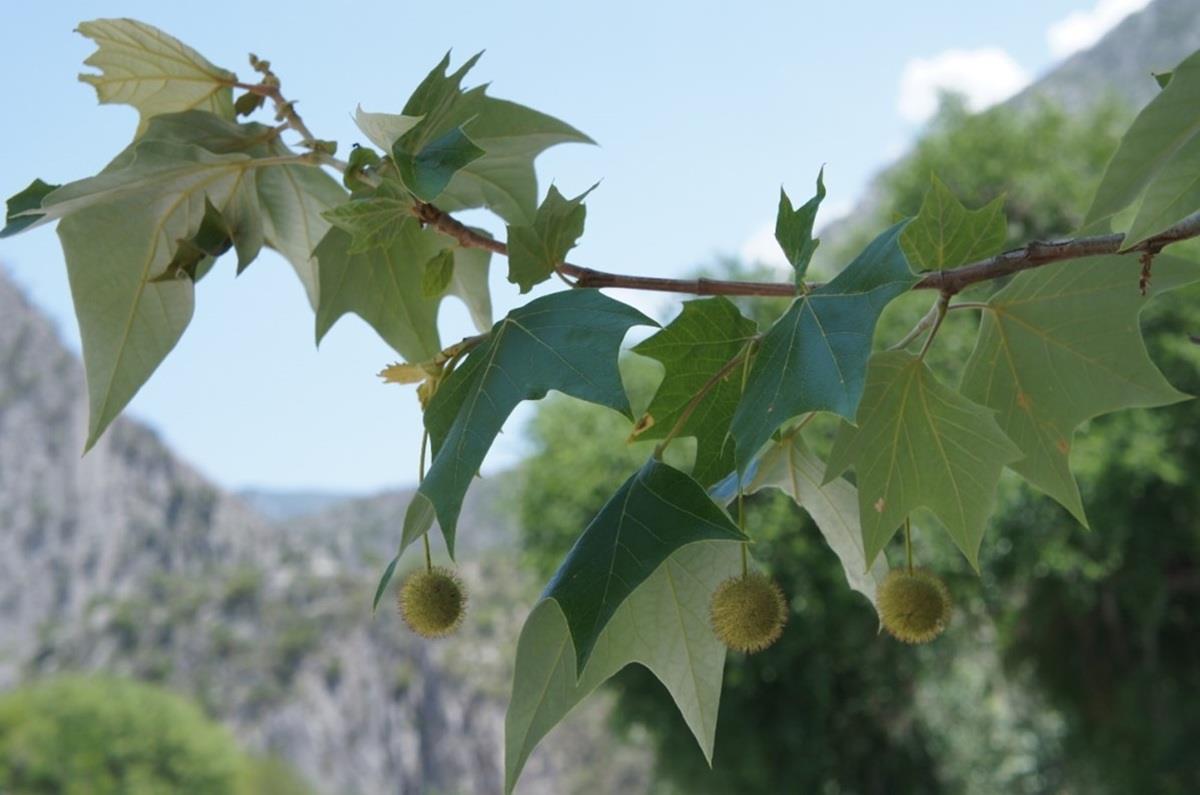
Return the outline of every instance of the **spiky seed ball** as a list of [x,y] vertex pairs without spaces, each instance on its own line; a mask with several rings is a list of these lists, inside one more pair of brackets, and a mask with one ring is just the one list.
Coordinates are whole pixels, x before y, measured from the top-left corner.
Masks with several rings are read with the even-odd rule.
[[940,635],[948,623],[952,610],[952,602],[946,586],[938,576],[927,570],[897,568],[890,571],[877,592],[877,602],[883,626],[896,639],[906,643],[915,644],[927,643]]
[[781,589],[770,577],[758,571],[725,579],[716,589],[711,599],[710,618],[714,633],[723,644],[732,650],[753,653],[769,647],[780,637],[788,616],[787,604]]
[[441,638],[453,633],[461,623],[466,611],[467,593],[459,577],[450,569],[438,565],[430,569],[420,569],[409,575],[400,588],[397,597],[400,614],[410,629],[420,636],[430,639]]

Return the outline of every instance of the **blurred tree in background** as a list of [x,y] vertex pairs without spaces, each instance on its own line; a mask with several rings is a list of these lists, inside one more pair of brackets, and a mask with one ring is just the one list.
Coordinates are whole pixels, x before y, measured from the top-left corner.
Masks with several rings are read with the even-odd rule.
[[189,701],[160,688],[127,680],[71,676],[49,680],[0,695],[0,792],[16,795],[148,795],[184,793],[191,795],[305,795],[311,791],[285,766],[273,760],[250,758],[241,752],[230,734]]
[[[846,586],[839,564],[807,517],[782,495],[767,491],[747,500],[752,547],[791,598],[792,617],[781,642],[758,656],[729,655],[712,772],[658,682],[636,665],[616,678],[618,723],[646,726],[657,740],[660,787],[691,793],[923,793],[1200,792],[1200,761],[1189,740],[1200,735],[1200,489],[1200,404],[1190,401],[1163,409],[1131,411],[1097,419],[1080,431],[1073,458],[1093,527],[1084,530],[1060,506],[1010,477],[983,548],[982,577],[977,577],[940,533],[917,533],[919,560],[947,577],[958,605],[950,632],[929,648],[911,649],[880,635],[869,604]],[[915,214],[935,171],[969,207],[1005,194],[1011,244],[1068,234],[1078,227],[1098,178],[1131,113],[1108,101],[1075,115],[1049,105],[972,114],[951,97],[910,156],[885,173],[867,215],[840,224],[820,254],[826,276],[895,216]],[[528,430],[535,451],[526,464],[517,508],[534,565],[547,577],[605,499],[649,452],[648,446],[626,444],[630,423],[613,412],[558,397],[545,401]],[[1200,348],[1188,338],[1200,332],[1200,290],[1190,288],[1152,306],[1144,319],[1150,352],[1173,384],[1190,393],[1200,392]],[[940,375],[954,382],[974,342],[975,312],[952,313],[930,356]],[[880,323],[879,340],[895,341],[926,311],[927,297],[912,295],[896,301]],[[654,364],[631,356],[624,366],[635,409],[644,405],[657,380]],[[763,325],[783,310],[783,303],[751,299],[740,306]],[[762,279],[764,267],[725,261],[709,274]],[[819,447],[835,425],[819,419],[806,432]]]

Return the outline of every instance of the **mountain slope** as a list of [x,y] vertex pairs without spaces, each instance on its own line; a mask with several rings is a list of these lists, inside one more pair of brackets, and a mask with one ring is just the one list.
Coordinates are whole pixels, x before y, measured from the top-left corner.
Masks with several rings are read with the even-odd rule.
[[[86,403],[80,364],[60,343],[54,329],[0,270],[0,688],[65,670],[101,670],[163,683],[198,700],[251,748],[280,757],[330,793],[500,792],[502,781],[503,720],[517,631],[537,593],[507,557],[493,553],[462,568],[473,593],[473,608],[460,637],[431,645],[406,632],[390,607],[372,618],[369,600],[380,569],[393,550],[402,507],[398,495],[344,503],[323,514],[274,526],[237,498],[224,493],[176,458],[151,431],[134,421],[120,418],[88,456],[79,457],[86,430]],[[527,769],[524,792],[643,790],[647,757],[615,747],[604,731],[605,704],[589,706],[591,718],[554,735]],[[495,523],[483,488],[464,514],[464,537],[512,538]]]

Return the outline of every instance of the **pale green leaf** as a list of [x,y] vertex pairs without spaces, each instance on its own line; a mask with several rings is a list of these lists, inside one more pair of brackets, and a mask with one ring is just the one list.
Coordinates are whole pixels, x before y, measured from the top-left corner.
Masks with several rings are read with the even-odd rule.
[[740,571],[739,544],[723,542],[696,542],[679,548],[622,603],[598,639],[590,661],[579,678],[567,622],[557,602],[544,599],[528,617],[518,642],[512,695],[505,722],[505,792],[511,793],[525,764],[538,742],[590,693],[632,662],[646,666],[667,688],[708,761],[712,758],[726,648],[715,638],[709,626],[708,601],[719,583]]
[[675,468],[652,458],[610,497],[585,529],[545,589],[544,596],[558,602],[569,627],[579,674],[584,670],[601,633],[623,601],[677,549],[695,541],[745,540],[744,534],[712,500],[701,485]]
[[978,210],[968,210],[936,175],[931,175],[932,185],[926,193],[918,215],[909,223],[901,237],[901,243],[908,260],[920,270],[941,270],[972,262],[993,255],[1001,250],[1007,236],[1007,222],[1003,209],[1004,197],[998,197]]
[[424,297],[421,286],[424,264],[448,244],[448,239],[431,230],[423,229],[415,218],[410,217],[403,220],[393,242],[388,247],[375,247],[361,253],[351,253],[351,235],[339,228],[330,229],[314,252],[319,265],[320,301],[316,315],[316,336],[318,343],[339,318],[346,313],[355,313],[372,326],[379,335],[407,361],[428,361],[442,349],[436,323],[438,302]]
[[860,518],[866,559],[872,563],[906,518],[920,506],[935,512],[971,565],[978,569],[978,553],[986,523],[995,505],[995,491],[1002,468],[1021,454],[998,426],[992,411],[967,399],[939,382],[919,358],[903,351],[881,352],[871,358],[866,387],[857,415],[857,427],[843,422],[828,461],[827,483],[853,465],[857,475]]
[[[657,360],[665,367],[664,377],[637,428],[640,439],[661,439],[674,427],[687,405],[714,375],[746,346],[756,332],[756,323],[742,315],[728,298],[718,297],[684,302],[681,314],[665,328],[632,349],[637,353]],[[702,398],[680,430],[680,436],[693,436],[697,443],[692,477],[707,487],[724,476],[734,468],[734,443],[729,433],[730,423],[741,396],[742,367],[737,367],[730,375],[720,381]]]
[[394,142],[414,127],[421,120],[420,116],[415,117],[396,114],[365,112],[360,104],[356,109],[355,123],[368,139],[383,152],[391,152]]
[[1069,461],[1076,426],[1092,417],[1128,407],[1166,405],[1186,398],[1170,385],[1148,357],[1138,323],[1139,313],[1154,295],[1196,280],[1200,271],[1195,264],[1161,254],[1155,258],[1149,296],[1141,296],[1138,286],[1140,265],[1135,258],[1112,256],[1051,265],[1020,274],[988,301],[976,346],[963,371],[962,394],[995,410],[1000,426],[1025,456],[1009,466],[1067,508],[1082,523],[1088,523]]
[[195,109],[207,111],[225,119],[233,120],[232,84],[237,80],[236,75],[211,63],[190,47],[152,26],[130,19],[100,19],[81,23],[77,30],[97,43],[99,49],[85,60],[85,64],[100,69],[100,74],[81,74],[79,79],[95,87],[100,103],[128,104],[137,109],[140,117],[137,134],[141,135],[146,129],[152,116]]
[[746,388],[731,425],[739,470],[744,468],[776,429],[799,413],[822,410],[848,417],[853,417],[862,393],[875,325],[886,304],[909,289],[916,281],[899,246],[899,238],[905,223],[899,223],[880,235],[832,281],[800,297],[763,337],[748,377]]
[[573,199],[566,199],[552,184],[543,203],[539,206],[532,225],[507,225],[507,238],[509,269],[508,281],[519,285],[522,293],[528,292],[534,285],[549,278],[564,261],[569,250],[575,246],[584,229],[586,210],[582,200],[596,187],[594,186]]
[[386,195],[374,195],[355,199],[334,206],[322,213],[323,217],[333,225],[350,233],[353,237],[349,250],[353,254],[363,253],[374,247],[390,247],[404,228],[403,221],[412,217],[412,200]]
[[[1155,193],[1158,181],[1165,176],[1177,183],[1189,176],[1195,180],[1195,170],[1200,164],[1192,157],[1184,156],[1184,162],[1175,162],[1182,150],[1200,134],[1200,51],[1187,58],[1175,69],[1169,82],[1138,115],[1126,133],[1108,165],[1084,222],[1085,227],[1112,217],[1138,200],[1144,192]],[[1154,211],[1155,223],[1148,217],[1140,224],[1135,224],[1135,230],[1140,233],[1162,222],[1163,214]],[[1152,203],[1159,208],[1174,206],[1174,199],[1162,188],[1163,195]],[[1128,245],[1138,240],[1131,234],[1125,239]]]
[[878,588],[888,571],[887,561],[881,556],[868,566],[864,549],[859,510],[857,489],[842,477],[823,484],[825,465],[806,446],[799,435],[791,435],[768,446],[757,461],[757,468],[744,490],[750,494],[765,488],[776,488],[789,496],[808,513],[841,564],[850,587],[862,594],[875,606]]
[[819,240],[814,238],[812,234],[819,206],[826,194],[822,168],[818,173],[815,196],[798,208],[794,208],[785,191],[781,187],[775,232],[775,236],[788,261],[793,266],[796,284],[802,284],[809,264],[819,245]]
[[[422,503],[431,501],[449,549],[453,552],[455,528],[463,497],[504,421],[521,401],[542,399],[550,389],[620,411],[628,416],[630,411],[616,361],[622,339],[632,325],[655,325],[641,313],[594,290],[578,289],[546,295],[512,311],[495,325],[484,342],[474,349],[441,385],[426,410],[425,421],[434,455],[405,523],[402,550],[429,528],[430,512]],[[432,356],[404,355],[408,361],[424,361]],[[382,301],[394,311],[394,301]],[[413,272],[420,278],[420,265]]]
[[[492,307],[488,277],[491,252],[481,249],[455,248],[452,276],[447,293],[460,299],[467,308],[477,330],[482,333],[492,327]],[[476,233],[485,234],[482,230],[475,229]]]

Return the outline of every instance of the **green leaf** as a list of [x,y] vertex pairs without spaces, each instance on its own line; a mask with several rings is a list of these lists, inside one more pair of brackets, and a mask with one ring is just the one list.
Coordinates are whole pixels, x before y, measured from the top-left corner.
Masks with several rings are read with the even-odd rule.
[[59,228],[80,325],[91,412],[86,447],[90,448],[179,339],[193,312],[193,292],[190,278],[155,282],[170,268],[183,241],[195,241],[210,206],[218,210],[226,228],[233,231],[235,242],[248,241],[243,250],[251,255],[262,238],[254,176],[256,161],[244,154],[214,154],[198,146],[158,140],[151,134],[160,117],[155,117],[145,138],[135,142],[99,175],[63,186],[44,198],[42,221],[64,218]]
[[434,299],[440,297],[451,283],[454,271],[454,251],[450,249],[445,249],[432,257],[424,266],[422,280],[422,293],[425,298]]
[[[346,193],[336,180],[319,168],[301,165],[282,165],[258,170],[257,185],[266,242],[290,263],[304,287],[311,306],[316,310],[319,305],[321,280],[315,250],[331,226],[323,216],[323,212],[346,201]],[[276,149],[287,150],[281,143],[275,142]]]
[[1000,196],[977,210],[968,210],[936,175],[931,175],[932,185],[926,193],[919,213],[906,228],[901,237],[901,244],[908,260],[922,270],[941,270],[972,262],[993,255],[1001,250],[1007,236],[1007,222],[1003,209],[1004,198]]
[[346,313],[354,313],[362,317],[394,349],[407,361],[418,362],[431,360],[442,348],[437,327],[438,302],[425,297],[422,291],[423,265],[448,244],[449,239],[431,230],[422,229],[418,221],[411,216],[402,220],[394,240],[387,247],[375,247],[361,253],[353,253],[351,235],[339,228],[330,229],[314,253],[320,265],[320,301],[316,316],[316,338],[319,343],[337,320]]
[[877,589],[888,572],[887,562],[881,557],[868,567],[863,541],[856,488],[841,477],[822,484],[825,464],[809,450],[797,433],[768,446],[758,460],[758,467],[745,489],[748,495],[765,488],[776,488],[789,496],[810,515],[826,542],[839,559],[850,587],[862,594],[875,606]]
[[[482,333],[492,327],[492,308],[488,278],[488,271],[492,252],[481,249],[455,248],[451,280],[447,293],[460,299],[467,308],[477,330]],[[483,233],[483,230],[475,229],[476,232]]]
[[419,152],[411,153],[401,148],[403,139],[393,146],[392,154],[402,182],[415,196],[430,203],[438,198],[457,172],[484,155],[484,150],[475,145],[462,129],[456,127],[425,145]]
[[1164,72],[1152,73],[1152,75],[1160,89],[1165,88],[1170,82],[1173,75],[1173,71],[1168,71]]
[[20,232],[39,221],[42,216],[30,212],[40,208],[43,199],[49,194],[61,186],[48,184],[40,179],[36,179],[23,190],[9,198],[7,202],[6,224],[0,232],[0,238],[11,236]]
[[1051,265],[1018,275],[988,301],[976,346],[963,371],[962,394],[995,410],[1000,426],[1025,456],[1009,466],[1065,507],[1083,524],[1087,522],[1077,485],[1068,465],[1076,426],[1092,417],[1128,407],[1169,405],[1187,397],[1170,385],[1148,357],[1138,323],[1139,313],[1154,295],[1197,280],[1200,272],[1194,264],[1163,254],[1155,258],[1149,296],[1139,295],[1139,265],[1135,258],[1112,256]]
[[412,200],[386,195],[376,195],[355,199],[334,206],[322,213],[323,217],[333,225],[352,234],[349,253],[356,254],[363,253],[373,248],[386,248],[391,246],[404,228],[403,221],[412,218]]
[[[267,245],[282,254],[292,266],[304,286],[311,306],[317,308],[319,284],[316,261],[311,254],[330,226],[320,213],[346,200],[346,193],[333,178],[317,167],[303,164],[276,164],[254,169],[263,238]],[[201,110],[155,116],[142,137],[142,142],[156,140],[176,144],[186,143],[195,145],[215,154],[242,155],[257,159],[286,157],[294,155],[271,128],[260,124],[235,124]],[[134,147],[130,146],[114,163],[134,156]]]
[[101,103],[127,104],[136,108],[140,116],[137,135],[141,135],[147,128],[152,116],[195,109],[209,112],[231,121],[235,115],[232,97],[232,84],[238,80],[235,74],[214,65],[190,47],[152,26],[129,19],[100,19],[81,23],[77,31],[96,42],[98,49],[83,62],[101,70],[101,74],[80,74],[79,79],[93,86]]
[[[616,364],[622,337],[634,325],[656,325],[641,313],[594,290],[578,289],[546,295],[512,311],[495,325],[488,336],[440,386],[424,414],[434,453],[430,466],[406,517],[401,550],[428,529],[434,511],[452,555],[455,529],[463,497],[504,421],[521,400],[540,400],[551,389],[629,414],[628,402]],[[430,357],[404,356],[409,361],[423,361]]]
[[199,228],[193,238],[177,241],[176,253],[162,275],[156,277],[153,281],[168,281],[184,276],[194,282],[198,280],[216,260],[234,245],[233,240],[234,233],[219,210],[206,197],[204,215]]
[[367,168],[377,167],[381,162],[380,154],[369,148],[355,145],[351,150],[345,170],[342,176],[342,182],[345,187],[352,190],[363,188],[371,188],[370,183],[363,179],[363,175]]
[[382,574],[373,598],[372,607],[373,612],[377,609],[384,593],[394,574],[397,565],[400,559],[400,555],[398,553],[389,563]]
[[715,504],[700,484],[678,470],[652,458],[617,490],[583,532],[545,590],[544,596],[557,602],[568,624],[575,652],[577,673],[582,674],[603,630],[625,599],[681,546],[697,541],[742,540],[746,538],[725,512]]
[[583,201],[595,186],[572,199],[565,199],[552,184],[544,201],[538,209],[532,225],[507,225],[509,272],[507,281],[520,285],[520,291],[525,294],[536,284],[549,278],[564,261],[568,251],[576,245],[578,239],[583,233],[586,211]]
[[831,282],[799,297],[763,338],[748,378],[746,389],[732,421],[731,432],[736,442],[736,460],[741,471],[782,423],[803,412],[827,410],[848,418],[853,417],[863,391],[866,368],[876,322],[886,304],[916,283],[899,244],[903,221],[881,234]]
[[393,144],[402,136],[419,123],[422,117],[418,116],[414,117],[396,114],[365,112],[359,104],[355,116],[355,123],[359,128],[376,147],[385,152],[391,152]]
[[[687,405],[703,386],[749,342],[757,330],[755,322],[744,317],[729,299],[718,297],[684,302],[682,313],[668,326],[635,347],[634,352],[657,360],[665,367],[665,375],[638,426],[638,436],[647,439],[661,439],[673,428]],[[741,396],[742,367],[738,367],[703,397],[681,429],[681,435],[695,437],[698,445],[691,476],[707,487],[724,476],[734,468],[734,445],[729,433],[730,423]]]
[[726,650],[709,629],[707,602],[721,581],[740,572],[739,544],[723,542],[696,542],[679,548],[621,604],[599,638],[583,675],[577,678],[575,654],[565,617],[555,600],[542,600],[528,616],[518,641],[512,695],[505,722],[505,793],[512,793],[526,761],[540,740],[601,684],[631,663],[640,663],[654,673],[670,693],[706,757],[711,763]]
[[794,209],[785,191],[781,188],[775,235],[787,259],[794,269],[796,284],[802,284],[811,259],[819,245],[819,240],[814,238],[812,234],[819,206],[826,194],[822,168],[818,174],[815,196],[799,208]]
[[1108,165],[1084,222],[1085,228],[1113,216],[1146,195],[1126,238],[1125,245],[1131,245],[1185,217],[1200,206],[1200,193],[1193,184],[1200,179],[1200,158],[1197,154],[1200,132],[1200,51],[1182,62],[1173,73],[1172,80],[1140,112],[1126,133]]
[[994,507],[996,486],[1003,466],[1021,455],[998,425],[992,411],[971,401],[937,381],[927,366],[917,357],[903,351],[877,353],[871,360],[866,387],[857,416],[857,427],[843,422],[829,458],[826,483],[852,466],[856,469],[860,514],[866,559],[872,563],[908,515],[921,506],[935,512],[972,566],[978,569],[978,553],[986,522]]
[[457,171],[438,200],[439,207],[448,211],[480,207],[489,208],[510,224],[529,224],[533,220],[537,203],[537,185],[533,162],[538,154],[553,145],[571,142],[592,143],[591,139],[572,127],[554,118],[517,104],[487,96],[483,86],[463,91],[461,81],[480,56],[474,56],[452,74],[447,74],[450,59],[448,54],[418,87],[403,109],[404,115],[422,119],[392,145],[408,153],[418,153],[430,142],[460,126],[486,154]]
[[160,245],[160,234],[188,235],[201,219],[181,212],[162,216],[138,195],[127,195],[78,210],[64,219],[58,227],[80,330],[88,392],[89,422],[85,450],[90,448],[176,344],[194,314],[194,288],[191,279],[183,278],[162,282],[152,280],[166,268],[172,255],[167,246]]

